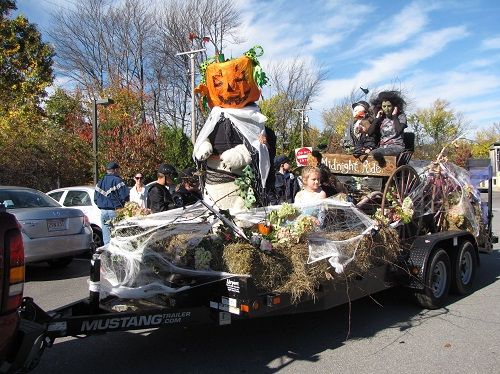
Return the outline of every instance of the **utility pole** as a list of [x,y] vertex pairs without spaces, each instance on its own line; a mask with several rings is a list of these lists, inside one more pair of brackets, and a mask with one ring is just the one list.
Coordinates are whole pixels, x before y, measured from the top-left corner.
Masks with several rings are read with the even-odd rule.
[[301,113],[301,147],[305,146],[304,145],[304,133],[305,113],[307,110],[311,110],[311,108],[307,108],[303,107],[305,108],[294,108],[291,110],[297,111]]
[[192,50],[175,54],[178,56],[184,55],[188,55],[190,59],[191,86],[191,133],[192,131],[191,138],[193,145],[196,140],[196,127],[195,104],[195,98],[194,94],[195,84],[194,61],[196,54],[200,52],[206,51],[206,49],[199,49],[195,50]]

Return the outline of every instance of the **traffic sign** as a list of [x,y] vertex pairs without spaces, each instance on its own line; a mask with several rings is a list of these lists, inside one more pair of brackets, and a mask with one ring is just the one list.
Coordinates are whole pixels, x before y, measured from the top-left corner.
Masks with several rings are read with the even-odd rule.
[[299,166],[307,166],[307,157],[311,152],[312,154],[312,147],[304,147],[300,148],[296,148],[295,150],[296,164]]

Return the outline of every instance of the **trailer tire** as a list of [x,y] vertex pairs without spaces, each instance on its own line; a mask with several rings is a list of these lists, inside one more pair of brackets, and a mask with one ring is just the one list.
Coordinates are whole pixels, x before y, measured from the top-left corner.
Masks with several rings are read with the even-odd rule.
[[450,259],[446,251],[442,249],[437,249],[431,256],[427,267],[426,267],[424,279],[424,289],[416,292],[415,295],[417,302],[423,307],[429,309],[437,309],[443,306],[447,298],[450,287],[451,279],[451,270]]
[[460,248],[453,265],[452,280],[451,289],[454,294],[465,295],[471,291],[476,273],[477,263],[476,255],[474,245],[469,241],[464,241]]

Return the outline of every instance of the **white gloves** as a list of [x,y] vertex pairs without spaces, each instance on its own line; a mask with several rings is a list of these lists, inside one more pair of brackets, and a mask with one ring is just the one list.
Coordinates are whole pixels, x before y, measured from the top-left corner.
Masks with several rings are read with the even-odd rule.
[[199,161],[204,161],[209,158],[212,153],[213,153],[213,149],[212,145],[208,139],[205,139],[200,145],[198,149],[195,154],[195,158]]
[[250,153],[244,144],[241,144],[237,146],[229,149],[223,152],[220,156],[220,158],[225,167],[231,169],[239,169],[245,166],[250,164],[252,159]]

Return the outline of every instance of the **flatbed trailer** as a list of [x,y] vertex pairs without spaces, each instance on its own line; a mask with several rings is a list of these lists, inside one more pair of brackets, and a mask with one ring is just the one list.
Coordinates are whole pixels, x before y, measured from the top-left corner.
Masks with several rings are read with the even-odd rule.
[[450,289],[461,295],[470,292],[479,263],[479,253],[474,237],[467,231],[454,231],[437,233],[416,238],[410,250],[404,251],[395,263],[372,267],[365,273],[346,278],[343,274],[338,274],[330,280],[322,282],[315,291],[314,295],[304,295],[298,300],[293,300],[290,294],[258,291],[251,276],[232,276],[208,279],[204,279],[197,285],[173,295],[162,305],[146,300],[119,299],[115,295],[99,300],[99,254],[95,254],[91,262],[89,297],[48,312],[44,311],[30,298],[24,298],[19,331],[17,354],[6,371],[16,368],[28,371],[37,365],[45,348],[52,346],[56,339],[70,336],[81,337],[118,331],[128,331],[144,329],[181,327],[206,324],[225,325],[244,320],[327,310],[396,286],[407,287],[414,293],[418,302],[425,308],[439,308],[445,303]]
[[[331,279],[320,283],[313,294],[305,294],[296,301],[290,293],[260,292],[249,275],[215,276],[195,279],[193,285],[187,289],[168,296],[161,304],[147,299],[119,299],[115,295],[100,300],[100,253],[95,253],[91,261],[89,297],[45,313],[31,298],[24,298],[21,313],[21,320],[15,353],[9,363],[0,364],[0,372],[28,371],[37,365],[45,348],[52,346],[56,339],[70,336],[81,337],[118,331],[127,331],[154,328],[167,328],[206,324],[227,325],[233,322],[251,319],[327,310],[396,286],[408,288],[415,296],[417,302],[424,308],[435,309],[444,305],[450,291],[463,296],[471,291],[479,264],[479,249],[475,237],[468,231],[442,231],[428,232],[424,235],[415,235],[415,222],[398,226],[401,249],[400,255],[394,262],[372,267],[363,273],[354,275],[332,274]],[[387,191],[391,188],[398,190],[401,199],[408,195],[419,181],[416,172],[407,165],[399,165],[399,159],[388,158],[386,167],[381,168],[369,158],[361,163],[351,156],[335,159],[336,155],[327,155],[326,160],[330,169],[338,168],[340,174],[381,177],[385,185],[381,205],[383,211]],[[491,202],[488,217],[489,244],[497,243],[499,239],[491,234]],[[431,221],[437,217],[430,216]]]

